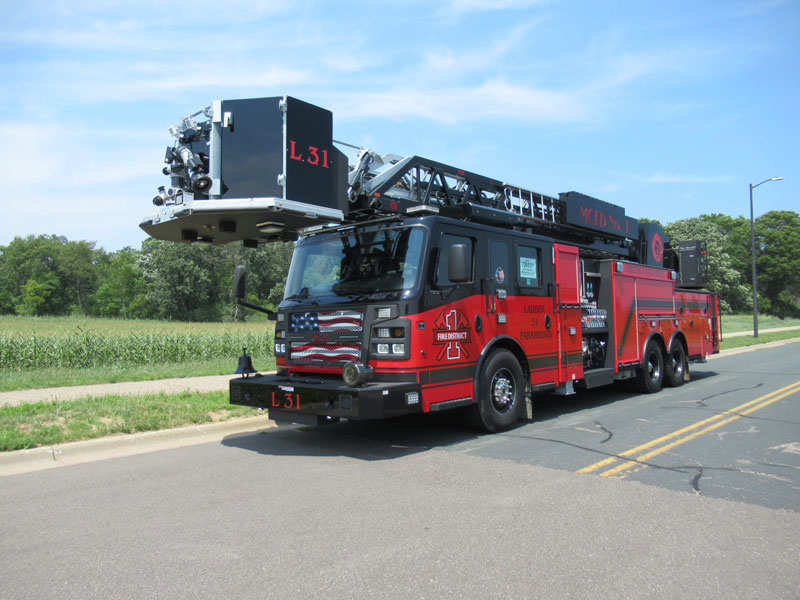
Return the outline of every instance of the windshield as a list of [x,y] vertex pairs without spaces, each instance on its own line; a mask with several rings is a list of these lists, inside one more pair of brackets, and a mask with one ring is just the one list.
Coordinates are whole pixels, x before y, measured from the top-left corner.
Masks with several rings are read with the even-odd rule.
[[365,296],[374,296],[388,299],[409,297],[417,285],[423,255],[424,231],[420,226],[374,230],[351,230],[329,236],[318,236],[299,243],[295,249],[290,267],[284,300],[314,299],[332,301],[341,301],[342,297]]

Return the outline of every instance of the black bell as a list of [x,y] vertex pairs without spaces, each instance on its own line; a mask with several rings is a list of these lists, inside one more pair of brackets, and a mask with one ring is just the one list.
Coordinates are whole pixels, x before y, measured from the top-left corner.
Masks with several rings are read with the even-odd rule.
[[254,369],[251,356],[246,352],[246,348],[243,348],[243,354],[239,358],[238,365],[235,374],[239,374],[244,375],[245,378],[252,374],[257,374],[257,371]]

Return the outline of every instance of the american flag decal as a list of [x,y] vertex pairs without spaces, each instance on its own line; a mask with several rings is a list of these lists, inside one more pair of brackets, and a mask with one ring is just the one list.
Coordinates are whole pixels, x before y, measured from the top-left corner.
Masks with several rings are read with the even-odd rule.
[[363,321],[363,313],[355,310],[337,310],[335,311],[309,311],[302,313],[291,313],[290,318],[289,329],[291,333],[310,332],[332,332],[347,331],[358,332],[362,331]]
[[291,359],[295,361],[311,361],[342,362],[356,360],[360,360],[360,344],[356,343],[334,342],[320,342],[310,341],[308,342],[295,342],[291,343]]

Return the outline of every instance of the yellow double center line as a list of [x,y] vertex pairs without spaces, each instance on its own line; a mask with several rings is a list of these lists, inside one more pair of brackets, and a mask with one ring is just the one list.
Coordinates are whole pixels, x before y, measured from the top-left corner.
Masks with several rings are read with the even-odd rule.
[[592,473],[607,467],[612,467],[598,474],[604,477],[612,476],[637,466],[642,467],[648,466],[644,461],[678,446],[763,408],[790,395],[800,391],[800,380],[790,385],[691,425],[631,449],[588,466],[577,471],[579,473]]

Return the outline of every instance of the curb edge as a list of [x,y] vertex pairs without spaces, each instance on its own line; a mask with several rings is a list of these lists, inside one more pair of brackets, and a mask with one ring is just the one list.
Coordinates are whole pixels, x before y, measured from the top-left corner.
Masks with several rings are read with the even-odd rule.
[[277,423],[269,419],[267,415],[251,417],[237,418],[217,423],[209,423],[169,429],[111,436],[2,453],[0,453],[0,477],[112,458],[128,456],[222,440],[226,436],[257,432],[266,429],[277,427]]

